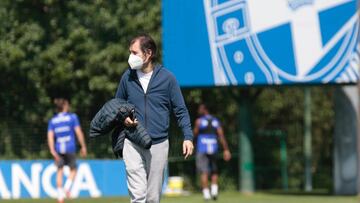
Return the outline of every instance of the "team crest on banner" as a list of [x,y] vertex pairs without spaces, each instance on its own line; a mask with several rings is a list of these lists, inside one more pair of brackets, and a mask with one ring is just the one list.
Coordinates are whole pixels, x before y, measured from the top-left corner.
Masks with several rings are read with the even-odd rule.
[[356,82],[359,78],[360,51],[359,38],[359,19],[356,0],[203,0],[204,12],[208,34],[214,80],[215,85],[289,84],[294,83],[349,83]]

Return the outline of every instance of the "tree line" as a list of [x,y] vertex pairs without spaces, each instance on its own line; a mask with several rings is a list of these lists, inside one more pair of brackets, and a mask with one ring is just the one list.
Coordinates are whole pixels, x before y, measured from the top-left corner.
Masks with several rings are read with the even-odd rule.
[[[58,0],[1,0],[0,5],[0,153],[1,159],[25,159],[50,158],[46,144],[47,121],[55,113],[52,103],[53,97],[64,96],[71,98],[72,110],[79,115],[85,132],[92,117],[105,102],[114,96],[121,75],[127,67],[128,52],[128,41],[136,34],[145,32],[153,36],[160,48],[160,63],[161,59],[161,0],[124,1],[120,0],[70,1]],[[259,146],[257,134],[258,130],[280,130],[286,133],[288,147],[290,187],[301,188],[303,183],[303,87],[277,87],[244,87],[192,88],[182,89],[193,122],[196,118],[196,109],[198,104],[205,102],[213,113],[222,121],[232,152],[236,155],[238,150],[239,110],[239,98],[246,96],[251,99],[251,119],[254,132],[253,144],[257,150],[255,156],[271,155],[274,162],[273,168],[277,167],[277,146],[269,149]],[[335,87],[312,87],[313,123],[313,161],[314,187],[331,188],[333,125],[333,91]],[[112,158],[109,138],[105,137],[95,142],[88,139],[90,158]],[[170,155],[176,158],[182,152],[178,147],[181,133],[174,123],[171,129],[172,134]],[[236,185],[232,170],[237,171],[237,161],[236,156],[223,171],[224,180],[223,185]],[[174,173],[194,172],[191,164],[180,162],[172,166]],[[255,169],[260,171],[261,167],[266,168],[263,163],[254,163],[259,167]],[[276,144],[276,138],[265,141]]]

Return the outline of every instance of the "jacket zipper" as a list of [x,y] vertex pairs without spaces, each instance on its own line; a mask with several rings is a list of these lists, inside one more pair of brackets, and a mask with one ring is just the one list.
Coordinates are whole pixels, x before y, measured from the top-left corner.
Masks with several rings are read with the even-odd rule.
[[[148,124],[147,119],[147,96],[150,89],[150,85],[154,76],[155,75],[152,75],[152,78],[151,76],[147,89],[146,93],[143,89],[144,93],[145,113],[144,117],[145,123],[145,129],[147,129],[147,122]],[[154,74],[154,70],[155,70],[154,68],[153,73]]]
[[145,120],[145,129],[147,129],[147,95],[148,94],[144,93],[144,98],[145,112],[144,118]]
[[144,113],[145,126],[144,126],[146,130],[147,126],[147,104],[146,106],[147,100],[147,95],[144,90],[138,78],[135,80],[136,82],[139,86],[142,91],[143,91],[144,95],[144,105],[145,109],[144,107],[145,115]]
[[145,110],[144,116],[144,120],[145,124],[144,125],[145,129],[147,129],[147,94],[144,90],[138,78],[136,81],[137,83],[140,87],[144,94],[144,112]]
[[[144,94],[144,105],[145,113],[144,117],[145,123],[145,129],[147,129],[147,93],[149,89],[150,85],[151,82],[153,77],[155,76],[153,75],[152,76],[149,82],[147,91],[145,92],[138,78],[136,79],[138,80],[136,80],[141,89],[143,90]],[[153,72],[154,70],[153,74],[155,73],[155,67],[154,69]]]

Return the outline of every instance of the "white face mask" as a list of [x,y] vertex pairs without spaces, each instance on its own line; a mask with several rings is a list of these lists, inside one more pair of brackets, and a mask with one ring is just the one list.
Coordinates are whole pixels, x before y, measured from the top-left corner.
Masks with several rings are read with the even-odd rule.
[[131,53],[128,60],[129,66],[130,64],[131,69],[137,70],[142,68],[144,62],[142,58],[136,55],[132,54]]

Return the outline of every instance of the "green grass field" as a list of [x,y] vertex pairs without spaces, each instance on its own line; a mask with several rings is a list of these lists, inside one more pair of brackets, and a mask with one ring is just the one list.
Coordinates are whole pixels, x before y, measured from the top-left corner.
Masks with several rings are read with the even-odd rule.
[[[315,195],[309,195],[299,194],[295,195],[289,194],[285,194],[257,193],[253,195],[243,195],[239,193],[235,192],[224,192],[220,194],[218,201],[216,203],[276,203],[359,203],[360,199],[355,196],[341,196],[321,195],[323,194]],[[128,198],[97,198],[91,199],[84,198],[78,199],[68,200],[64,203],[126,203],[130,202]],[[165,197],[162,199],[162,203],[199,203],[204,202],[202,198],[201,194],[194,194],[189,196],[175,197]],[[52,199],[40,199],[32,200],[6,200],[0,202],[9,203],[46,203],[57,202]],[[211,202],[215,203],[215,201],[211,201]]]

